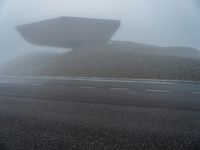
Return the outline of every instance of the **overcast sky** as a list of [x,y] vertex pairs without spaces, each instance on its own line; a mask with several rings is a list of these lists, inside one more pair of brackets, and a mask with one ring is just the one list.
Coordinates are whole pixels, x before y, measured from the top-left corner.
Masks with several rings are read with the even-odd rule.
[[0,63],[14,56],[19,55],[25,52],[48,50],[63,51],[63,49],[58,49],[35,46],[25,42],[22,38],[16,31],[14,27],[21,24],[28,23],[61,16],[67,16],[97,18],[117,19],[122,21],[121,27],[113,38],[113,39],[139,42],[164,46],[188,46],[198,48],[200,49],[200,4],[199,0],[0,0]]

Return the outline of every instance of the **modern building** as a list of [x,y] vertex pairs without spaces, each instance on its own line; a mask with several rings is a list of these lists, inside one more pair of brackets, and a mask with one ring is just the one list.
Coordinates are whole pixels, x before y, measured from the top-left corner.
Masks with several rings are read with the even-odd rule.
[[56,18],[29,24],[21,25],[16,27],[19,32],[23,37],[25,40],[33,44],[47,46],[65,48],[69,48],[74,49],[72,48],[80,47],[81,45],[93,43],[110,43],[110,41],[113,36],[120,26],[120,21],[118,20],[96,19],[82,18],[68,17],[58,17],[60,18]]

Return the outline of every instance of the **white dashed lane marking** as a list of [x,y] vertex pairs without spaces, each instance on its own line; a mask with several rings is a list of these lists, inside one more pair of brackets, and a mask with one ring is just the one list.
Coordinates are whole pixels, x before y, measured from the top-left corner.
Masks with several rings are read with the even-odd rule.
[[200,92],[191,92],[194,94],[200,94]]
[[42,86],[42,84],[32,84],[32,86]]
[[126,91],[130,89],[126,88],[108,88],[111,90],[115,90]]
[[[153,89],[149,89],[144,91],[149,92],[165,93],[169,93],[172,91],[168,90],[165,90]],[[127,88],[107,88],[110,90],[126,91],[129,91],[131,89]],[[87,89],[93,89],[96,87],[88,86],[81,86],[78,88]],[[33,86],[43,86],[43,84],[39,84],[35,83],[36,84],[30,84]],[[197,92],[192,92],[192,94],[199,94],[200,96],[200,91],[195,91]],[[66,87],[66,85],[59,85],[59,87]],[[129,94],[136,94],[136,92],[132,91],[134,92],[130,92]],[[3,86],[5,86],[4,84]]]
[[145,91],[150,92],[155,92],[168,93],[172,91],[168,90],[154,90],[150,89]]

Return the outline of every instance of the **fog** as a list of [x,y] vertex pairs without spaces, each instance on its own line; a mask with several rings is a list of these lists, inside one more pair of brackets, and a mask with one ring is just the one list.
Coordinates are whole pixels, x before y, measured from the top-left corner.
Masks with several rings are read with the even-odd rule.
[[28,52],[37,51],[66,51],[66,49],[51,48],[32,45],[28,43],[19,35],[15,29],[15,26],[23,24],[42,20],[62,16],[82,17],[93,18],[101,18],[121,20],[121,27],[113,38],[115,40],[132,41],[163,46],[183,46],[199,48],[200,50],[200,18],[199,20],[200,15],[199,2],[198,0],[155,0],[58,0],[54,1],[44,0],[0,0],[0,63],[18,55]]

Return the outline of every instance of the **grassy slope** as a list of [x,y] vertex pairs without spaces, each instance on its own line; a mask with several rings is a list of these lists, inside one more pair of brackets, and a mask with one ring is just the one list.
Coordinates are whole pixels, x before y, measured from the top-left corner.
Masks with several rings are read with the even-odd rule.
[[[143,78],[166,79],[194,80],[200,80],[200,59],[198,59],[200,53],[196,50],[191,48],[174,48],[170,47],[166,48],[136,43],[127,42],[127,43],[114,42],[114,44],[109,45],[102,44],[86,45],[80,48],[74,50],[67,53],[60,54],[52,53],[38,53],[22,56],[3,65],[0,69],[0,74],[17,75],[56,75],[79,76],[105,77],[128,78]],[[186,55],[190,53],[192,54],[188,57]],[[182,50],[183,49],[184,53],[183,54]]]
[[36,72],[42,68],[44,68],[48,66],[48,65],[56,60],[57,60],[60,55],[61,54],[53,53],[48,53],[44,52],[46,53],[35,53],[25,54],[7,62],[0,66],[0,74],[7,75],[32,75]]
[[64,56],[60,57],[60,59],[56,61],[47,68],[44,68],[37,72],[38,74],[49,75],[58,75],[81,76],[86,76],[107,77],[133,78],[145,78],[168,79],[194,80],[200,80],[200,60],[198,59],[185,58],[169,56],[161,56],[141,54],[132,52],[125,52],[113,50],[75,50],[70,52]]

